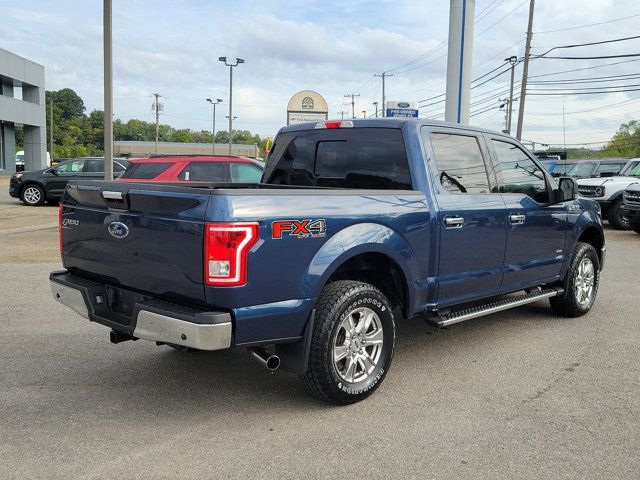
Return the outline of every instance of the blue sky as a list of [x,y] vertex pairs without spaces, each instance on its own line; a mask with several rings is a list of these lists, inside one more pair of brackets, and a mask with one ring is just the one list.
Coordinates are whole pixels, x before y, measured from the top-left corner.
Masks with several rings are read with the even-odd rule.
[[[387,84],[388,100],[418,101],[444,93],[448,20],[449,1],[366,0],[346,1],[208,1],[182,0],[136,1],[114,0],[114,109],[118,118],[152,120],[151,104],[154,91],[162,94],[165,110],[163,123],[196,129],[210,129],[211,107],[203,100],[207,97],[223,98],[224,106],[218,114],[218,129],[224,128],[228,93],[228,69],[217,61],[218,56],[243,57],[247,61],[234,72],[234,115],[239,117],[235,125],[263,135],[273,135],[286,120],[286,102],[296,92],[305,88],[318,91],[327,98],[333,118],[348,107],[344,94],[360,93],[355,112],[373,112],[372,101],[380,101],[380,82],[372,74],[396,68]],[[102,1],[0,1],[0,46],[45,65],[48,89],[73,88],[84,98],[88,110],[102,107]],[[529,97],[524,137],[541,142],[562,143],[562,105],[566,109],[567,143],[607,140],[621,122],[640,116],[640,92],[564,97]],[[506,56],[523,54],[528,2],[521,0],[477,0],[473,65],[473,78],[498,67]],[[572,1],[538,1],[533,31],[549,31],[605,21],[640,13],[640,5],[628,0]],[[586,28],[535,34],[534,53],[540,53],[551,46],[636,35],[639,17]],[[504,114],[498,109],[498,95],[507,84],[508,76],[504,75],[472,91],[473,124],[502,130]],[[606,61],[538,61],[531,64],[531,75],[596,65]],[[580,77],[637,73],[640,62],[631,62],[583,72]],[[580,55],[640,52],[640,41],[588,49]],[[440,117],[443,103],[421,109],[421,115]],[[425,58],[402,69],[398,67],[424,54]],[[576,73],[552,78],[575,78]]]

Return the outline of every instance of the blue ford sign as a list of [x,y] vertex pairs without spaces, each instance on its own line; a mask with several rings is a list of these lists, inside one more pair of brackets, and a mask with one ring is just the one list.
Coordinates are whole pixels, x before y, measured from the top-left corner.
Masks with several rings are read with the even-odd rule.
[[386,116],[388,117],[405,118],[418,117],[418,110],[415,102],[394,102],[390,101],[386,103]]

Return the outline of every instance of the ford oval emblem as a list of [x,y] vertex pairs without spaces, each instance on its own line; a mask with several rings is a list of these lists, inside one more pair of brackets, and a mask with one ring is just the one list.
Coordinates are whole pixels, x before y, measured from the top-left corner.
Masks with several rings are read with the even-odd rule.
[[116,238],[121,239],[127,237],[129,233],[129,227],[125,224],[121,222],[114,221],[109,224],[107,228],[110,235]]
[[410,104],[406,102],[400,102],[397,104],[398,108],[409,108]]

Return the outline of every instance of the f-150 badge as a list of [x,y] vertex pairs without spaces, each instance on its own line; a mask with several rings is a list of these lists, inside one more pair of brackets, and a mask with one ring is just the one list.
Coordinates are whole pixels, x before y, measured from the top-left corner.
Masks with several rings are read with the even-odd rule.
[[312,220],[287,220],[277,221],[272,223],[272,239],[282,239],[284,235],[293,236],[300,238],[313,238],[326,236],[326,221],[323,219]]

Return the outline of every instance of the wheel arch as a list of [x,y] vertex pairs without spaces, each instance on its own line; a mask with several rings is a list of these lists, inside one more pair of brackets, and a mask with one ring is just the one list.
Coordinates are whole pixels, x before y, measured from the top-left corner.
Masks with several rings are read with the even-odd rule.
[[[348,227],[334,235],[316,254],[308,267],[303,284],[306,291],[313,297],[318,297],[325,286],[331,281],[348,279],[365,281],[376,286],[397,306],[401,308],[404,315],[409,315],[412,309],[413,295],[410,285],[416,277],[414,255],[408,243],[399,233],[384,225],[371,223],[362,223]],[[389,273],[389,278],[385,279],[383,273]]]
[[38,187],[42,190],[44,196],[43,200],[47,200],[47,192],[45,186],[36,180],[27,180],[27,181],[23,183],[20,187],[19,193],[19,197],[22,201],[22,195],[25,189],[29,187],[34,185]]

